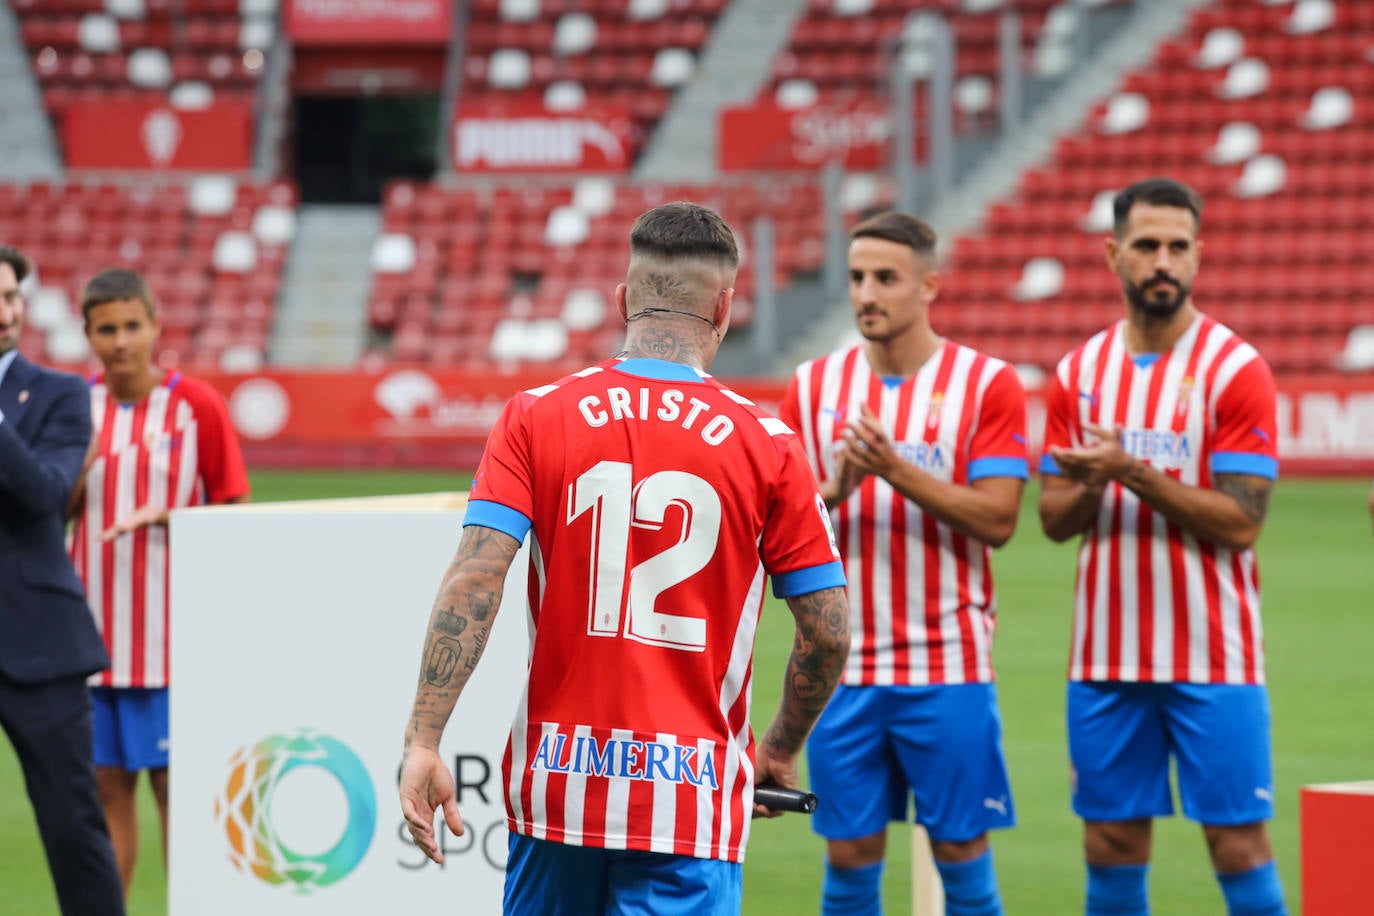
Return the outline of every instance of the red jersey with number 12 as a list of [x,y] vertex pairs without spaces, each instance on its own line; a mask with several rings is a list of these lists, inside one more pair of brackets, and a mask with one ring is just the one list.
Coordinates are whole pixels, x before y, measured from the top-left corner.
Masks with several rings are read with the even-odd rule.
[[145,505],[171,509],[225,501],[248,495],[249,485],[240,449],[221,396],[209,385],[176,372],[169,375],[139,403],[119,404],[99,375],[91,383],[92,410],[97,456],[86,476],[85,501],[78,514],[72,537],[72,556],[112,661],[110,668],[91,677],[93,686],[160,688],[168,685],[168,528],[148,525],[105,543],[101,533]]
[[768,574],[778,595],[797,595],[844,584],[822,503],[797,439],[785,425],[697,370],[675,363],[639,359],[604,363],[512,399],[492,432],[473,484],[466,522],[523,534],[510,520],[532,520],[529,591],[531,651],[527,690],[519,703],[503,766],[511,831],[571,845],[640,850],[740,862],[749,832],[753,779],[753,738],[749,723],[752,653]]

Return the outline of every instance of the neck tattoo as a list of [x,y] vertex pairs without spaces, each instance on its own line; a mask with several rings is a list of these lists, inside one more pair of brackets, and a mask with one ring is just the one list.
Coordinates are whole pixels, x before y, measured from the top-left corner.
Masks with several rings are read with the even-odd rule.
[[718,340],[720,336],[720,331],[714,322],[704,316],[687,311],[661,307],[647,307],[632,315],[626,319],[627,323],[650,314],[659,313],[665,313],[694,318],[709,325]]

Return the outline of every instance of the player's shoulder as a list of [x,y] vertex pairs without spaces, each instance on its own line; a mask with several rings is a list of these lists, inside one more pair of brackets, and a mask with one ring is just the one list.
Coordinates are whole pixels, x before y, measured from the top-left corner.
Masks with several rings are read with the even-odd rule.
[[862,344],[848,344],[807,360],[799,364],[794,373],[794,378],[801,380],[811,377],[814,373],[821,372],[833,367],[841,367],[856,359],[861,348]]
[[991,379],[1004,372],[1010,377],[1016,376],[1015,369],[1010,362],[987,352],[959,342],[951,340],[949,343],[952,349],[950,355],[954,359],[979,368],[980,373],[983,377]]
[[197,404],[209,401],[216,403],[222,402],[223,398],[219,392],[214,386],[207,382],[179,371],[172,371],[164,378],[162,384],[174,395]]
[[1074,366],[1081,365],[1086,362],[1091,364],[1111,350],[1111,342],[1121,331],[1122,321],[1117,321],[1093,334],[1061,356],[1055,366],[1054,374],[1062,381],[1067,379]]
[[614,366],[617,361],[613,359],[595,365],[591,365],[551,382],[521,390],[513,398],[514,403],[519,406],[528,407],[540,402],[552,395],[560,393],[566,395],[576,390]]
[[189,376],[179,371],[172,371],[164,378],[161,384],[167,390],[171,405],[180,402],[187,404],[197,418],[204,418],[207,414],[220,415],[225,414],[225,400],[221,393],[211,384],[203,380]]
[[1207,335],[1209,347],[1214,352],[1243,365],[1255,362],[1262,364],[1267,368],[1267,362],[1257,348],[1231,327],[1207,315],[1202,315],[1203,326],[1200,330]]
[[786,423],[745,396],[735,391],[710,375],[703,379],[722,396],[731,405],[728,409],[737,414],[744,421],[741,426],[773,439],[795,437],[795,433]]

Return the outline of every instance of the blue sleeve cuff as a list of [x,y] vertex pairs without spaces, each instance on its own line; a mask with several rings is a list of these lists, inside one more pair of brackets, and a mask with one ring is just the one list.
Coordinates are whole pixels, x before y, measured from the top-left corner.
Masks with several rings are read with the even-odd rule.
[[772,576],[773,595],[778,598],[785,598],[809,593],[832,587],[844,587],[846,583],[842,563],[837,561],[822,565],[806,568]]
[[993,456],[976,459],[969,463],[968,478],[970,482],[989,477],[1009,477],[1027,481],[1029,475],[1027,462],[1024,458],[1014,457]]
[[1244,474],[1275,480],[1278,475],[1278,460],[1270,456],[1243,452],[1215,452],[1211,458],[1211,470],[1213,474]]
[[1049,453],[1045,452],[1041,457],[1039,467],[1040,474],[1052,474],[1058,476],[1062,476],[1062,471]]
[[523,514],[500,503],[483,500],[469,501],[461,527],[477,525],[506,533],[516,540],[522,543],[531,526],[531,520]]

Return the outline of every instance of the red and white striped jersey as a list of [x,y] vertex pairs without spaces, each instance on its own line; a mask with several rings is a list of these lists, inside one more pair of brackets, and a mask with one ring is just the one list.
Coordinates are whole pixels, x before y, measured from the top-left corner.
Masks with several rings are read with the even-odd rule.
[[101,533],[142,506],[175,508],[228,501],[248,494],[248,480],[240,449],[221,396],[209,385],[176,372],[167,376],[141,402],[123,405],[113,398],[100,375],[91,381],[92,414],[98,453],[85,478],[85,498],[72,533],[72,559],[86,587],[87,597],[111,658],[111,667],[91,677],[92,686],[158,688],[168,685],[168,528],[150,525],[102,544]]
[[795,436],[781,423],[708,376],[681,364],[638,359],[606,362],[512,399],[492,432],[473,484],[465,524],[491,527],[521,539],[532,528],[529,588],[531,647],[527,688],[521,699],[503,762],[509,827],[517,833],[561,843],[741,861],[752,811],[754,741],[749,722],[753,647],[768,574],[782,598],[844,585],[822,501]]
[[[988,545],[961,534],[929,515],[881,479],[870,475],[832,512],[849,586],[852,643],[844,682],[851,685],[916,685],[990,682],[995,678],[991,658],[996,606]],[[800,365],[785,395],[780,415],[800,434],[811,465],[821,481],[832,480],[844,430],[867,403],[903,458],[942,481],[964,485],[987,476],[1027,477],[1026,396],[1014,369],[1004,362],[948,341],[912,378],[885,380],[874,373],[860,345],[840,350]]]
[[[1264,683],[1258,566],[1252,549],[1234,550],[1201,540],[1168,521],[1128,489],[1114,483],[1106,487],[1096,522],[1086,531],[1079,550],[1075,594],[1075,617],[1069,673],[1071,680],[1215,683]],[[1120,429],[1124,450],[1186,485],[1211,490],[1216,474],[1230,473],[1277,477],[1276,389],[1268,365],[1251,345],[1209,317],[1199,316],[1168,353],[1133,358],[1124,347],[1124,320],[1100,333],[1060,361],[1048,395],[1045,446],[1075,447],[1083,444],[1085,423]],[[1047,452],[1040,470],[1060,473]]]

